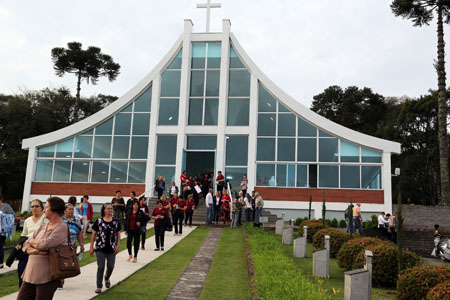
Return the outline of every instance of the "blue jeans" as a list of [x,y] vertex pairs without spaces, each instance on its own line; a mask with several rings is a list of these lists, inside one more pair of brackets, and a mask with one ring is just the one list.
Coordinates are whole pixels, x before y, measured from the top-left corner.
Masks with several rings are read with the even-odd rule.
[[214,206],[212,205],[211,204],[209,208],[206,208],[206,224],[211,224],[214,216]]
[[245,209],[246,213],[246,222],[250,222],[251,220],[252,209],[251,208],[247,208]]
[[254,220],[258,223],[260,223],[260,218],[262,214],[262,209],[260,208],[256,208],[256,220]]
[[353,217],[354,227],[354,232],[355,232],[357,228],[360,235],[361,236],[363,236],[362,230],[362,226],[361,219],[358,217]]
[[24,254],[21,260],[18,261],[18,266],[17,271],[18,269],[19,286],[20,287],[22,283],[22,278],[21,278],[27,264],[29,255],[28,254]]

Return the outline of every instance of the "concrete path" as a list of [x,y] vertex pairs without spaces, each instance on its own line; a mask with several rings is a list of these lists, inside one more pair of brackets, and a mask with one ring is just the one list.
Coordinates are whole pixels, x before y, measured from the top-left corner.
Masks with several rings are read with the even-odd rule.
[[[197,227],[193,226],[192,228],[188,227],[183,227],[183,236],[176,236],[171,232],[166,232],[165,237],[165,251],[154,251],[155,246],[155,238],[152,236],[146,239],[146,250],[139,250],[138,257],[138,263],[127,262],[128,254],[127,250],[121,251],[116,257],[115,267],[111,277],[111,286],[116,286],[119,282],[124,280],[160,256],[168,251],[176,244],[192,232]],[[95,297],[96,281],[97,263],[93,262],[81,268],[81,274],[74,278],[66,279],[63,290],[57,290],[53,299],[59,300],[88,299]],[[5,299],[12,300],[17,298],[17,293],[13,293],[0,299]],[[103,290],[107,289],[103,285]]]
[[[15,260],[11,267],[6,267],[8,266],[4,265],[4,268],[0,269],[0,275],[4,275],[18,271],[17,270],[18,262],[19,261]],[[85,252],[88,252],[90,249],[90,242],[88,242],[85,246]],[[147,227],[147,230],[154,227],[154,224],[152,223],[148,223],[146,229]],[[127,238],[126,237],[125,232],[121,232],[121,239]]]
[[207,278],[217,247],[219,243],[222,232],[222,228],[211,228],[208,235],[191,262],[180,277],[170,292],[166,300],[182,300],[199,299],[203,287]]

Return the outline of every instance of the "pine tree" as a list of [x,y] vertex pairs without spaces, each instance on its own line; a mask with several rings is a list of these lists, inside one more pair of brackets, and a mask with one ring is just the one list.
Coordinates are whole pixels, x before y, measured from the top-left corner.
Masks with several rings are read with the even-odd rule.
[[403,226],[402,205],[402,200],[401,193],[399,193],[397,203],[397,249],[398,271],[398,275],[399,273],[400,275],[404,268],[403,255]]
[[311,220],[312,203],[312,196],[310,193],[309,202],[309,208],[308,215],[308,219]]
[[323,225],[325,228],[326,224],[325,220],[326,214],[326,210],[325,195],[325,191],[323,191],[323,198],[322,213],[322,219]]

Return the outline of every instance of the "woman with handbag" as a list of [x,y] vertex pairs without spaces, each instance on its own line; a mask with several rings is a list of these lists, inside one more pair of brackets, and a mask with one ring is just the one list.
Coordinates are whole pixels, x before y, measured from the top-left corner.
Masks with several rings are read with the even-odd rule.
[[106,288],[110,288],[110,281],[109,279],[113,271],[115,264],[115,255],[119,252],[120,244],[120,231],[121,229],[119,220],[113,218],[113,207],[111,203],[105,203],[101,209],[101,218],[97,219],[92,228],[93,230],[90,243],[90,255],[92,258],[94,251],[94,240],[95,242],[95,248],[97,260],[97,288],[94,293],[101,293],[102,289],[102,284],[105,267],[105,259],[107,262],[107,267],[105,277],[105,284]]
[[22,250],[30,256],[23,275],[23,281],[17,298],[18,300],[33,299],[52,299],[60,281],[51,279],[51,259],[49,253],[50,248],[62,245],[67,244],[68,232],[68,226],[62,221],[61,217],[65,209],[65,203],[60,197],[50,197],[47,201],[45,207],[45,216],[49,222],[48,224],[42,224],[36,232],[24,244]]
[[158,199],[157,206],[153,211],[152,214],[152,218],[154,221],[155,236],[155,240],[156,246],[155,251],[160,251],[158,250],[164,251],[164,243],[165,227],[167,223],[169,216],[168,211],[163,205],[162,201]]
[[[141,232],[142,234],[141,226],[148,218],[143,211],[139,209],[139,204],[137,200],[133,201],[131,210],[128,210],[125,225],[125,230],[127,237],[127,247],[129,255],[128,260],[129,262],[133,257],[133,263],[137,263],[137,255],[139,250],[140,238]],[[132,243],[134,247],[134,258],[132,255]]]

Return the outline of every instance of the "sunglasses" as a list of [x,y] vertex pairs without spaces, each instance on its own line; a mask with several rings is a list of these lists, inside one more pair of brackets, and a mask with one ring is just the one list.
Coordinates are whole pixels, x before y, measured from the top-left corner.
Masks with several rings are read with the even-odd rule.
[[42,206],[31,206],[32,210],[34,208],[40,208]]

